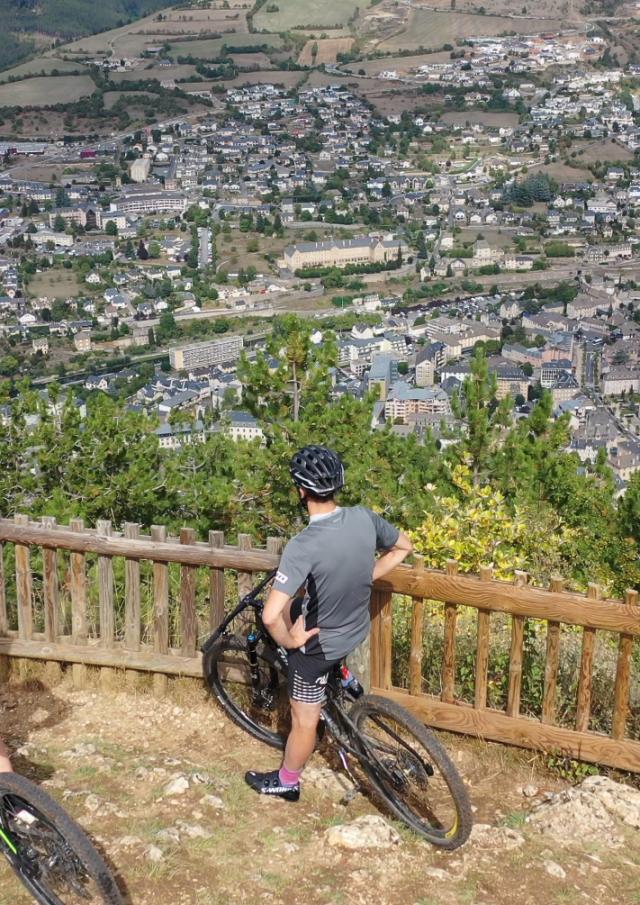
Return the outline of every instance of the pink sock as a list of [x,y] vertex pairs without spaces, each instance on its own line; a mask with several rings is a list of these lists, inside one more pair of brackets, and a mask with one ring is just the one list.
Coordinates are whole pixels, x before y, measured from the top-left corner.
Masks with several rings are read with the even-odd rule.
[[279,779],[283,786],[296,786],[299,782],[302,771],[290,771],[283,765],[279,771]]

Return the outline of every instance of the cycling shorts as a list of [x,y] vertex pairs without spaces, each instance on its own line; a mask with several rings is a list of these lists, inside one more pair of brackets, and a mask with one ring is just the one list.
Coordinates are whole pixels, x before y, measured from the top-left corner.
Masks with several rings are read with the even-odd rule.
[[312,704],[323,704],[326,700],[326,688],[332,671],[342,660],[327,660],[321,653],[305,654],[299,649],[288,651],[288,694],[291,699],[298,702]]

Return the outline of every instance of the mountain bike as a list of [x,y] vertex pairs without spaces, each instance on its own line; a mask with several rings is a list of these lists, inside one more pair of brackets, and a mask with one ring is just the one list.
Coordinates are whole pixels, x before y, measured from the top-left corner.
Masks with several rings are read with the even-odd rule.
[[[455,850],[467,840],[472,826],[471,806],[464,784],[446,751],[433,732],[399,705],[380,696],[366,694],[354,700],[341,684],[339,666],[330,678],[319,727],[319,736],[326,735],[335,742],[340,762],[353,783],[353,789],[346,797],[348,802],[361,788],[350,764],[358,765],[373,790],[392,814],[429,842],[445,850]],[[290,727],[287,688],[287,654],[269,635],[262,621],[263,600],[259,597],[274,576],[273,571],[245,596],[203,645],[203,670],[208,687],[231,719],[258,740],[283,750]]]
[[43,905],[125,905],[111,872],[85,833],[59,805],[43,790],[24,777],[14,773],[0,773],[0,849],[18,877],[37,902]]

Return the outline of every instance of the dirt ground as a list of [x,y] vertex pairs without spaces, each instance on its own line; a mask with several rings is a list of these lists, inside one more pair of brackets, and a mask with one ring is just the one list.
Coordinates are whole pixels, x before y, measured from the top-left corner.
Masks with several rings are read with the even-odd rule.
[[[573,905],[579,903],[638,905],[640,884],[640,851],[630,832],[627,846],[612,851],[598,845],[560,847],[526,827],[526,813],[535,799],[563,784],[541,770],[538,756],[475,741],[444,738],[468,786],[479,826],[466,847],[448,855],[438,852],[395,823],[401,842],[386,850],[345,851],[326,844],[326,829],[365,814],[381,814],[374,802],[360,794],[347,806],[341,802],[344,778],[333,773],[320,753],[313,756],[299,804],[257,798],[242,782],[245,769],[276,767],[279,755],[256,742],[233,725],[195,683],[177,681],[162,700],[141,691],[125,691],[123,681],[107,692],[98,686],[75,692],[67,678],[51,687],[33,679],[0,687],[0,730],[13,752],[16,769],[41,784],[79,820],[116,868],[130,905],[213,905],[266,902],[276,905],[362,905],[373,902],[385,905]],[[0,864],[0,905],[28,905],[31,901],[5,865]],[[179,775],[189,782],[182,794],[168,794],[167,786]],[[560,877],[548,873],[549,859],[561,868]]]

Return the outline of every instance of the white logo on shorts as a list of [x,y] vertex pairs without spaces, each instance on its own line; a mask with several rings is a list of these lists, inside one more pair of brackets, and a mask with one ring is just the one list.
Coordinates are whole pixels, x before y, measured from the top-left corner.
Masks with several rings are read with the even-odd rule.
[[327,675],[323,675],[318,678],[315,683],[316,684],[323,686],[327,684],[328,680],[328,676]]
[[277,571],[275,578],[275,582],[281,583],[285,584],[288,580],[288,576],[282,572],[281,571]]

